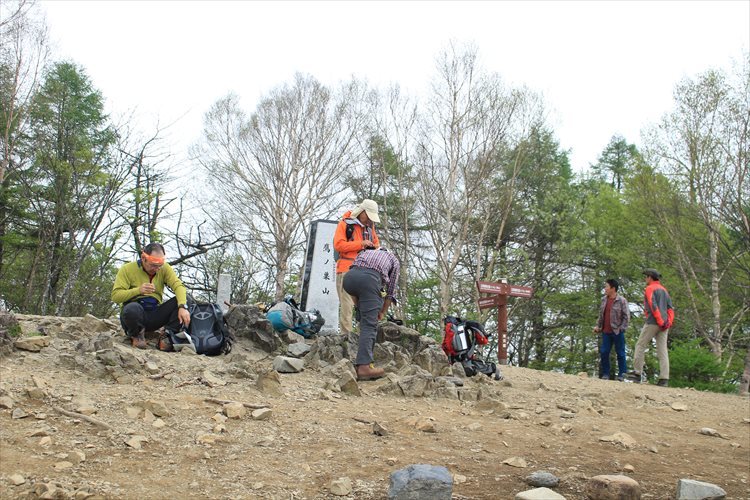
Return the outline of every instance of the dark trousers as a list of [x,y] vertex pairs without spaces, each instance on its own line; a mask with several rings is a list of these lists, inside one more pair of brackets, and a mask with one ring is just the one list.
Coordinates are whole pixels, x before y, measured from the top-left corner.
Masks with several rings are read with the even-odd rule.
[[359,320],[360,324],[359,345],[355,365],[362,365],[370,364],[374,358],[374,348],[377,332],[378,315],[385,301],[381,294],[382,278],[379,272],[371,269],[356,267],[352,266],[343,278],[343,288],[349,294],[357,298],[357,306],[360,316]]
[[601,356],[601,372],[603,377],[609,377],[610,371],[610,354],[613,343],[614,344],[617,357],[618,371],[618,376],[622,376],[626,369],[626,364],[625,343],[624,332],[620,332],[619,334],[609,333],[602,333],[602,343],[600,352]]
[[120,316],[121,324],[127,335],[131,337],[138,335],[141,330],[149,331],[153,331],[164,326],[169,330],[176,332],[180,329],[180,323],[178,317],[178,307],[177,300],[175,297],[161,304],[154,310],[147,312],[139,302],[131,302],[125,305],[122,310]]

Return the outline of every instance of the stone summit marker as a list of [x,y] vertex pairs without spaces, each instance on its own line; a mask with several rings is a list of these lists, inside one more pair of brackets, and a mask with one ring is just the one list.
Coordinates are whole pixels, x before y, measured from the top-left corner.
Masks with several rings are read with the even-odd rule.
[[338,221],[317,220],[311,222],[304,271],[300,307],[304,310],[318,309],[325,321],[320,333],[322,335],[338,334],[338,311],[339,303],[336,288],[336,273],[333,246],[333,239]]

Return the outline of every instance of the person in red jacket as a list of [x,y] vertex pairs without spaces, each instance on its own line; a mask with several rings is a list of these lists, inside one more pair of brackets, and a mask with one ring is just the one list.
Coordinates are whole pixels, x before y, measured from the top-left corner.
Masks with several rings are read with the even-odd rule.
[[340,306],[339,313],[339,325],[341,334],[346,335],[351,334],[354,303],[352,297],[343,288],[344,277],[349,270],[358,254],[365,249],[379,248],[380,242],[373,224],[381,222],[378,215],[378,205],[374,200],[364,199],[354,210],[344,213],[341,220],[338,224],[334,236],[333,246],[338,255],[336,263],[336,283]]
[[661,275],[654,269],[645,269],[643,273],[646,281],[646,286],[644,294],[644,315],[645,321],[635,348],[633,370],[627,373],[627,378],[637,383],[641,383],[641,375],[644,363],[644,355],[652,339],[656,339],[657,353],[659,364],[659,378],[657,385],[667,387],[669,379],[669,360],[667,346],[667,337],[674,320],[674,311],[670,295],[660,282]]

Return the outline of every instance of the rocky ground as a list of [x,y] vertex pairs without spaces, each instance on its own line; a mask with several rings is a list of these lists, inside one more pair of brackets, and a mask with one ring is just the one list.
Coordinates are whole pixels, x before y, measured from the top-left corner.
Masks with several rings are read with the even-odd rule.
[[[585,375],[573,376],[505,366],[503,382],[481,376],[466,378],[449,368],[434,341],[394,328],[383,333],[377,348],[378,363],[388,366],[388,379],[356,383],[351,374],[352,340],[330,337],[302,345],[302,337],[280,338],[268,331],[257,316],[243,315],[240,322],[253,323],[256,331],[234,331],[239,337],[230,356],[212,357],[134,349],[124,343],[116,323],[111,320],[17,316],[23,339],[13,347],[6,343],[0,362],[0,498],[100,498],[155,499],[168,498],[379,499],[387,497],[390,473],[412,464],[444,465],[453,476],[454,499],[510,499],[530,487],[524,479],[535,471],[548,471],[560,479],[554,491],[569,499],[584,498],[588,478],[603,474],[624,474],[638,481],[644,498],[674,498],[677,481],[682,478],[711,482],[726,490],[728,498],[750,498],[750,402],[744,397],[599,380]],[[290,348],[302,361],[275,359]],[[301,373],[278,373],[297,369],[304,363]]]

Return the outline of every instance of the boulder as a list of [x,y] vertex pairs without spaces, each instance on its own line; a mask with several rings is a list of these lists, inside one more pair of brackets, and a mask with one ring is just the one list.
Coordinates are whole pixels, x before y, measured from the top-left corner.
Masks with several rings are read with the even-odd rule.
[[388,494],[388,500],[417,500],[421,499],[440,500],[450,500],[452,495],[453,479],[446,467],[424,464],[414,464],[391,473]]
[[277,356],[273,361],[273,369],[280,373],[296,373],[300,372],[304,370],[304,361],[300,359],[296,358],[281,356]]
[[546,487],[542,487],[520,492],[514,496],[515,500],[565,500],[565,497]]
[[274,352],[282,345],[283,340],[274,329],[271,324],[257,306],[251,305],[237,305],[231,307],[224,317],[225,318],[231,334],[236,338],[245,338],[249,339],[255,343],[261,348],[267,352]]
[[15,340],[14,345],[16,349],[24,350],[34,352],[39,352],[42,348],[50,346],[50,341],[49,337],[45,336],[34,336],[32,337],[23,337]]
[[586,498],[593,500],[640,500],[641,496],[641,491],[639,483],[632,478],[622,475],[599,475],[589,479],[585,486],[585,490]]
[[720,500],[726,498],[726,492],[718,486],[710,483],[687,479],[678,480],[676,496],[677,500]]

